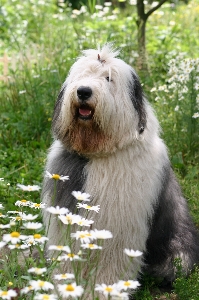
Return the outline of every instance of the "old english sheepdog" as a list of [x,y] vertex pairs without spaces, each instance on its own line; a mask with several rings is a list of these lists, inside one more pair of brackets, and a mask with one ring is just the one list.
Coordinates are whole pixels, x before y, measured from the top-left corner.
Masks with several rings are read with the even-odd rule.
[[[171,167],[166,147],[159,135],[160,127],[152,108],[144,96],[140,82],[133,68],[117,57],[119,53],[108,44],[100,49],[83,51],[83,55],[74,63],[62,87],[55,105],[52,126],[54,141],[49,151],[47,159],[46,169],[49,173],[70,176],[68,181],[57,180],[57,189],[54,195],[54,180],[44,177],[42,197],[48,208],[53,205],[67,208],[72,212],[77,212],[77,201],[72,194],[73,191],[82,191],[91,195],[91,201],[89,205],[100,205],[99,213],[89,211],[89,218],[94,220],[92,228],[109,230],[114,237],[106,241],[101,253],[97,278],[98,283],[112,284],[118,281],[121,275],[127,279],[132,279],[137,271],[146,272],[170,281],[174,280],[175,276],[174,259],[181,258],[183,271],[187,274],[199,260],[199,241],[198,234],[189,214],[186,200],[182,196],[181,190]],[[44,215],[44,222],[48,231],[49,244],[63,245],[65,228],[45,210]],[[131,249],[143,251],[143,255],[133,260],[129,268],[129,257],[124,253],[124,249]],[[85,209],[79,209],[78,214],[85,217]],[[69,268],[67,263],[64,268]]]

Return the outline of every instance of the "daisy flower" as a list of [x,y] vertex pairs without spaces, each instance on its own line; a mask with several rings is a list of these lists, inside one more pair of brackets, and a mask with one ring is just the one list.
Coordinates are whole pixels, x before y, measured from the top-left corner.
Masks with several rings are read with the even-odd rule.
[[21,244],[12,244],[14,245],[11,244],[7,246],[9,247],[8,248],[11,250],[16,249],[25,250],[29,248],[31,246],[26,244],[19,245]]
[[5,242],[1,241],[0,242],[0,249],[4,247],[6,244]]
[[72,194],[78,201],[90,201],[90,195],[86,193],[82,193],[79,191],[73,191]]
[[4,209],[4,207],[0,202],[0,209]]
[[56,287],[58,287],[58,291],[60,292],[61,296],[66,297],[66,298],[70,296],[70,297],[74,298],[79,297],[83,294],[84,290],[81,286],[77,286],[76,283],[70,283],[72,284],[68,284],[60,285],[60,284]]
[[52,294],[53,295],[43,294],[36,294],[33,299],[36,300],[57,300],[57,296]]
[[69,253],[70,253],[70,249],[69,246],[55,245],[50,245],[48,249],[48,250],[52,250],[65,251]]
[[43,208],[45,208],[45,205],[47,204],[43,203],[31,203],[30,206],[32,208],[38,209]]
[[199,112],[197,112],[193,114],[192,118],[199,118]]
[[86,230],[87,231],[76,231],[75,233],[71,233],[71,237],[76,239],[77,241],[78,239],[82,242],[80,243],[90,243],[90,241],[96,238],[94,234]]
[[19,200],[15,202],[15,206],[20,206],[18,207],[25,206],[29,206],[31,202],[27,200],[23,199],[24,200]]
[[42,223],[34,222],[28,222],[23,224],[25,228],[30,229],[34,229],[35,230],[39,229],[44,225]]
[[31,221],[35,220],[38,216],[38,215],[27,214],[19,212],[19,216],[23,219],[21,220]]
[[77,208],[83,208],[87,210],[91,210],[97,212],[98,213],[100,209],[99,205],[95,206],[90,206],[86,204],[78,203],[77,204]]
[[0,178],[0,181],[4,181],[4,178]]
[[14,290],[11,289],[7,291],[0,290],[0,298],[5,299],[12,299],[13,297],[17,297],[17,292]]
[[10,224],[7,224],[3,225],[5,224],[0,224],[0,229],[10,228],[11,227]]
[[70,261],[77,260],[81,259],[80,256],[77,255],[73,253],[72,254],[70,248],[66,246],[67,247],[65,251],[68,253],[66,254],[61,255],[63,256],[59,256],[57,260],[60,261],[65,260],[65,261],[69,259]]
[[42,188],[40,186],[36,185],[28,185],[28,186],[20,184],[16,184],[18,185],[16,186],[24,191],[38,191]]
[[107,296],[112,296],[118,293],[117,285],[115,284],[111,285],[101,284],[97,284],[95,288],[96,291],[101,292],[102,292],[104,296],[109,297]]
[[57,217],[63,222],[61,223],[63,223],[67,225],[70,224],[75,224],[81,220],[81,217],[78,215],[70,213],[66,214],[68,215],[61,215]]
[[15,231],[9,234],[4,234],[3,237],[3,241],[7,243],[10,242],[13,244],[17,244],[18,243],[22,240],[27,239],[28,237],[24,235],[22,235],[18,232]]
[[28,273],[33,273],[39,275],[40,275],[46,272],[47,270],[47,268],[35,268],[37,267],[33,268],[35,267],[28,269]]
[[35,280],[30,280],[30,283],[29,281],[31,288],[32,286],[32,289],[36,291],[38,290],[42,290],[46,291],[47,290],[51,290],[49,289],[53,290],[54,288],[53,284],[47,281]]
[[26,294],[34,289],[33,288],[32,286],[27,286],[29,287],[26,287],[22,289],[21,289],[20,293],[21,291],[21,294]]
[[119,293],[115,293],[111,298],[113,300],[120,300],[118,299],[124,300],[128,300],[129,298],[129,294],[126,292],[117,292]]
[[128,249],[124,249],[124,253],[131,257],[137,257],[142,255],[143,253],[141,251],[137,250],[135,251],[131,249],[132,250]]
[[117,285],[118,289],[120,290],[124,290],[126,291],[128,289],[135,289],[140,286],[140,283],[137,281],[132,280],[124,281],[122,280],[118,282]]
[[92,235],[97,239],[108,239],[113,237],[112,233],[110,231],[106,230],[99,230],[95,229],[91,231]]
[[102,247],[95,244],[90,244],[86,243],[88,244],[81,244],[81,247],[85,249],[89,249],[93,250],[98,249],[102,249]]
[[7,216],[1,213],[0,214],[0,218],[6,218]]
[[69,212],[69,210],[68,209],[63,207],[61,208],[58,206],[54,207],[52,206],[45,209],[52,214],[62,215],[63,214],[68,214]]
[[93,220],[89,220],[84,218],[81,218],[80,220],[76,222],[79,226],[84,226],[91,227],[89,226],[95,222]]
[[54,275],[54,278],[57,280],[70,279],[74,279],[75,275],[74,277],[74,274],[68,273],[64,273],[66,274],[58,274]]
[[33,236],[29,236],[26,242],[28,244],[33,244],[33,245],[38,243],[43,244],[48,240],[48,238],[39,234],[34,234]]
[[47,170],[46,172],[46,177],[56,180],[60,180],[64,182],[65,180],[69,180],[69,176],[65,176],[56,174],[50,174]]

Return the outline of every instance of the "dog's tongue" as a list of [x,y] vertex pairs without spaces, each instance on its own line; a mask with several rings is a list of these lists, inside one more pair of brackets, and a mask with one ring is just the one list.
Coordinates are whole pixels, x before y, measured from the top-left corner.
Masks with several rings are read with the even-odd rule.
[[90,109],[85,107],[86,108],[79,108],[79,114],[83,116],[89,116],[91,114],[91,110]]

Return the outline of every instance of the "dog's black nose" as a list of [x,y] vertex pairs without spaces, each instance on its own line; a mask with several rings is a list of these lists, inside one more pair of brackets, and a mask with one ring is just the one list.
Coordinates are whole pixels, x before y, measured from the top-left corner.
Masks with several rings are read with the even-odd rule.
[[80,86],[77,90],[77,95],[80,100],[85,101],[91,97],[92,93],[92,92],[91,88],[83,86]]

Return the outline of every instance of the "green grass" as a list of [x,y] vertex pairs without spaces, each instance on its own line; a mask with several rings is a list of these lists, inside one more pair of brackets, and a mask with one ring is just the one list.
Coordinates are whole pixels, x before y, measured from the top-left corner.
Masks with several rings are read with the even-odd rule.
[[[197,69],[191,73],[190,78],[186,83],[188,90],[184,99],[180,100],[179,95],[173,87],[169,91],[159,90],[159,86],[169,85],[168,81],[170,77],[168,64],[171,59],[177,59],[180,53],[185,52],[184,58],[196,59],[198,55],[199,41],[199,24],[198,20],[199,6],[199,0],[191,1],[186,5],[181,3],[172,7],[169,2],[150,17],[147,26],[147,41],[148,73],[142,72],[138,69],[137,60],[137,45],[136,10],[134,6],[127,5],[126,10],[112,9],[104,17],[98,16],[97,9],[92,17],[89,10],[73,18],[74,14],[66,5],[58,8],[52,1],[20,1],[2,0],[1,17],[1,28],[2,44],[0,55],[6,52],[12,59],[16,67],[9,70],[10,82],[5,84],[1,81],[0,104],[1,108],[0,125],[0,158],[1,162],[0,177],[5,178],[0,184],[1,202],[7,210],[15,209],[14,203],[21,198],[39,202],[39,193],[21,193],[16,188],[17,183],[41,185],[47,150],[51,143],[51,120],[55,99],[70,67],[82,50],[102,44],[108,41],[114,42],[116,46],[121,48],[120,57],[135,67],[141,79],[145,93],[154,107],[163,130],[162,136],[168,146],[172,164],[181,184],[195,223],[199,228],[199,189],[198,185],[199,177],[199,146],[198,142],[199,118],[193,119],[192,115],[199,111],[198,90],[194,90],[194,84],[198,79],[199,73]],[[175,294],[181,299],[199,300],[196,290],[199,289],[198,279],[199,277],[197,267],[194,273],[187,279],[180,277],[174,285],[174,294],[169,295],[158,290],[158,285],[150,279],[136,295],[136,300],[143,299],[157,299],[165,294],[164,299],[174,299]],[[2,280],[4,288],[9,287],[9,272],[15,273],[14,266]],[[3,73],[1,64],[0,73]],[[150,92],[155,87],[156,91]]]

